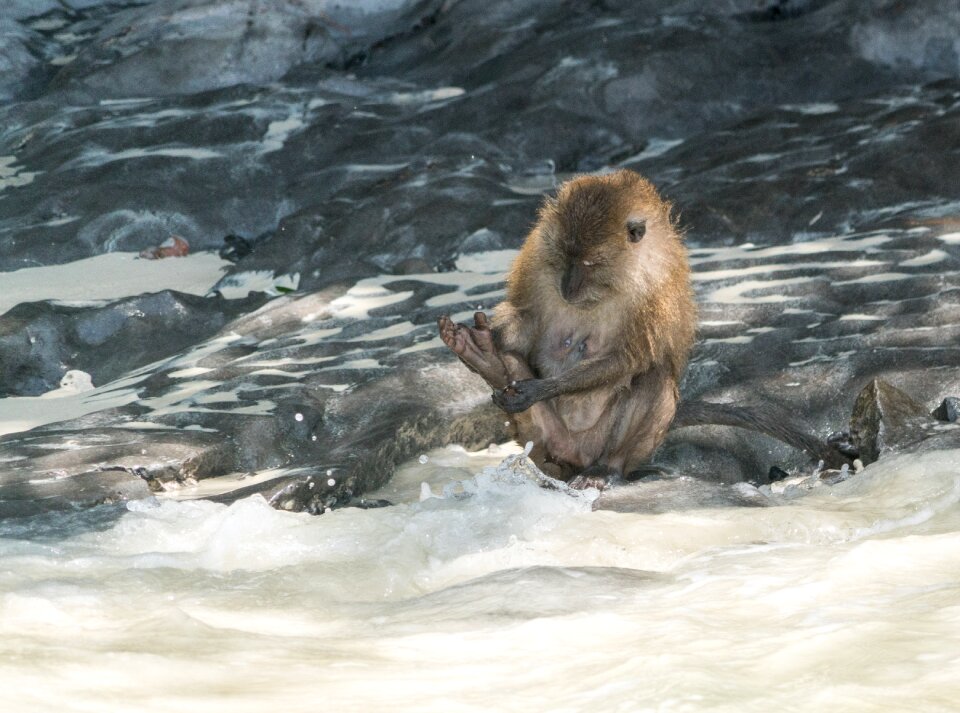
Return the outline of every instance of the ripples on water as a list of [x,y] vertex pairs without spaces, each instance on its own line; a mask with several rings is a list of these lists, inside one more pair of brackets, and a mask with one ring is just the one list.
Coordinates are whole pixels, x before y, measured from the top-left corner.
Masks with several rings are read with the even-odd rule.
[[[778,507],[702,509],[651,515],[591,511],[590,501],[480,471],[499,461],[504,452],[475,455],[447,448],[407,467],[390,486],[395,508],[340,510],[318,517],[274,511],[259,496],[225,506],[203,501],[142,501],[119,507],[0,523],[0,710],[7,711],[437,711],[609,711],[956,710],[960,686],[960,451],[889,459],[857,477]],[[456,496],[418,500],[423,480],[438,494],[446,482],[464,481]]]

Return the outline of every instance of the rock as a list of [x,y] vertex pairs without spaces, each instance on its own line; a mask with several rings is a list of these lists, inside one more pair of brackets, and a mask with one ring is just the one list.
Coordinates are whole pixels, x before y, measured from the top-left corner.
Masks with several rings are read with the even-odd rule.
[[771,466],[768,473],[767,480],[771,483],[776,481],[783,480],[791,476],[788,472],[777,466]]
[[89,373],[96,384],[105,384],[136,368],[186,349],[225,326],[233,317],[262,305],[266,299],[264,295],[254,295],[242,300],[227,300],[217,297],[207,298],[167,291],[127,298],[102,305],[82,307],[48,303],[23,303],[0,316],[0,396],[35,396],[54,389],[69,370],[76,369]]
[[[31,50],[31,40],[30,33],[18,23],[0,15],[0,99],[7,100],[23,91],[24,86],[30,75],[38,69],[39,63]],[[0,187],[3,179],[2,167],[0,168]]]
[[885,2],[871,3],[872,7],[864,12],[865,17],[855,24],[851,31],[852,44],[862,57],[872,62],[879,62],[893,67],[904,66],[929,70],[948,76],[960,76],[960,10],[955,6],[943,6],[940,12],[931,13],[924,3],[902,3],[886,0]]
[[[195,252],[218,251],[235,263],[218,285],[224,295],[270,292],[240,300],[159,293],[102,304],[23,303],[0,318],[0,395],[30,397],[53,393],[67,370],[83,370],[98,388],[51,403],[82,405],[56,437],[49,428],[15,433],[0,441],[0,462],[47,468],[29,443],[80,443],[89,459],[58,484],[57,504],[102,477],[104,498],[120,479],[141,488],[143,480],[129,471],[90,471],[96,461],[158,473],[165,449],[186,463],[202,432],[226,449],[172,480],[220,477],[216,497],[225,500],[259,492],[290,509],[314,511],[351,502],[389,477],[397,463],[450,440],[482,446],[509,436],[484,387],[436,340],[436,317],[492,308],[503,294],[504,269],[536,215],[537,204],[572,172],[627,165],[649,175],[676,205],[690,247],[701,316],[699,340],[682,387],[683,397],[733,403],[779,403],[823,437],[844,421],[861,385],[875,378],[892,379],[922,403],[960,390],[960,212],[957,206],[960,81],[951,67],[956,11],[932,0],[909,3],[804,0],[640,1],[492,0],[486,3],[398,0],[274,2],[197,0],[16,2],[0,6],[0,56],[16,59],[0,77],[0,202],[0,271],[67,262],[108,252],[147,250],[176,234]],[[772,464],[801,473],[806,457],[766,437],[710,425],[673,433],[656,457],[659,467],[710,482],[722,502],[736,480],[765,481]],[[958,428],[938,421],[930,436],[907,448],[950,447]],[[836,444],[850,457],[858,448],[841,437]]]
[[237,235],[231,234],[224,237],[224,245],[219,249],[218,254],[222,259],[236,262],[250,254],[253,249],[252,241]]
[[960,398],[956,397],[947,397],[941,403],[931,414],[932,417],[940,421],[955,423],[960,417]]
[[[135,428],[92,428],[81,420],[75,430],[67,423],[35,430],[27,443],[13,437],[0,437],[0,448],[11,460],[0,473],[0,517],[24,516],[47,510],[57,510],[146,497],[155,490],[162,490],[165,484],[202,475],[219,475],[232,471],[234,464],[229,446],[217,435],[198,431],[180,432],[139,431]],[[72,444],[72,448],[63,448],[65,442]]]
[[935,424],[927,409],[899,389],[880,379],[874,379],[859,394],[854,405],[850,421],[850,428],[858,446],[859,456],[865,465],[875,462],[883,453],[904,448],[918,443],[928,436],[930,427]]
[[58,87],[79,88],[109,97],[150,96],[196,93],[243,83],[267,83],[281,79],[290,69],[304,62],[345,64],[352,54],[362,52],[381,39],[407,30],[439,7],[439,2],[428,0],[366,0],[344,4],[330,0],[301,0],[295,3],[261,3],[257,0],[157,0],[145,6],[120,10],[75,60],[61,71],[53,84]]

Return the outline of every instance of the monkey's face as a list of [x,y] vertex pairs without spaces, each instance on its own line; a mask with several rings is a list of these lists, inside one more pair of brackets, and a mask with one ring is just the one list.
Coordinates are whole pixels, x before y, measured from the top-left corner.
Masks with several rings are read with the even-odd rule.
[[633,172],[623,171],[611,175],[583,177],[565,184],[554,201],[549,201],[542,212],[540,226],[543,243],[542,260],[550,283],[567,303],[582,307],[590,307],[614,296],[637,295],[656,286],[659,275],[676,254],[680,245],[669,219],[669,206],[662,201],[648,182]]

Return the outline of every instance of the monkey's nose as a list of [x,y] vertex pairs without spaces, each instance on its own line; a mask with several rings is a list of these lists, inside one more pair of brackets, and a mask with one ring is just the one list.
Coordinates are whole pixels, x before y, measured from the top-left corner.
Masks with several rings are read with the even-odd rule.
[[568,267],[563,276],[561,282],[561,294],[566,301],[571,302],[576,300],[583,286],[586,271],[582,265],[578,263],[574,263]]

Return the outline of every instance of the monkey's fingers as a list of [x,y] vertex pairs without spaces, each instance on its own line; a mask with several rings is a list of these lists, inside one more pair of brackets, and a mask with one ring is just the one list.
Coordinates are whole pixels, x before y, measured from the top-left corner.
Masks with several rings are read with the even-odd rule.
[[464,348],[463,341],[460,337],[459,330],[459,325],[455,324],[448,315],[443,315],[438,318],[438,328],[440,337],[446,346],[459,355],[463,352]]
[[489,329],[487,318],[484,312],[480,311],[476,311],[474,315],[475,328],[479,330],[484,330]]
[[602,491],[606,489],[610,484],[607,478],[602,476],[589,476],[581,474],[570,480],[567,484],[571,489],[578,490],[585,490],[589,488],[595,488]]

